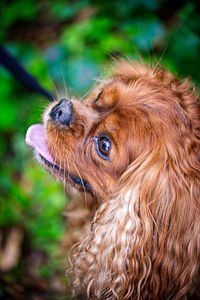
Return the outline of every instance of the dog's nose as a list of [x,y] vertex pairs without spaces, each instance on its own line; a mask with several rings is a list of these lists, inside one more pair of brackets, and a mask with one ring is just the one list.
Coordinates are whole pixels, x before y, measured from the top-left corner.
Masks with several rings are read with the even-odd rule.
[[50,113],[50,117],[54,120],[60,124],[65,126],[69,126],[72,120],[73,114],[73,106],[71,101],[67,99],[62,99],[64,100],[60,100],[58,104],[55,105],[52,109]]

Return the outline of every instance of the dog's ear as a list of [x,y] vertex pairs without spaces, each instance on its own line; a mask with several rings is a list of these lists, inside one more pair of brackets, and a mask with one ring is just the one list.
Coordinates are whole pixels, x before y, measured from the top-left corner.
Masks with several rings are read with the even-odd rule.
[[175,78],[171,84],[172,88],[175,93],[176,97],[180,100],[181,105],[185,111],[185,112],[190,123],[191,128],[193,128],[193,132],[196,136],[196,137],[200,139],[200,99],[199,99],[197,94],[195,91],[195,87],[191,82],[189,78],[187,78],[183,81],[184,80],[175,80]]
[[[200,225],[199,212],[199,180],[192,171],[187,162],[185,164],[177,160],[176,153],[170,154],[165,145],[156,144],[154,148],[144,153],[133,162],[122,176],[118,192],[102,204],[98,210],[94,219],[91,232],[85,243],[80,246],[79,251],[76,255],[76,263],[79,267],[77,274],[88,288],[88,293],[94,294],[97,299],[109,299],[117,295],[119,299],[125,299],[133,295],[133,299],[138,299],[141,293],[149,289],[156,300],[184,294],[190,286],[197,271],[200,251],[199,238]],[[183,172],[184,168],[191,170]]]
[[135,61],[130,61],[122,59],[116,61],[113,70],[113,78],[119,79],[128,84],[131,84],[138,79],[141,78],[150,82],[155,83],[160,86],[161,89],[167,89],[171,91],[171,95],[179,100],[182,107],[185,111],[189,120],[190,120],[194,129],[196,135],[200,138],[200,102],[196,93],[195,92],[195,86],[191,82],[190,78],[182,79],[178,79],[170,72],[158,67],[149,65]]

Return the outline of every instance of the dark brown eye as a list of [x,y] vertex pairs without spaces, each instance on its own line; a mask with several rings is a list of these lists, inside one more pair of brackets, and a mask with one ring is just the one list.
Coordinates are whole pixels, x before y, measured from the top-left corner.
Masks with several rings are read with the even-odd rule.
[[105,137],[100,137],[97,139],[97,143],[96,146],[97,152],[101,158],[106,159],[104,160],[109,160],[109,158],[111,147],[111,142],[109,138]]
[[102,94],[102,92],[100,92],[94,102],[96,103],[98,101]]

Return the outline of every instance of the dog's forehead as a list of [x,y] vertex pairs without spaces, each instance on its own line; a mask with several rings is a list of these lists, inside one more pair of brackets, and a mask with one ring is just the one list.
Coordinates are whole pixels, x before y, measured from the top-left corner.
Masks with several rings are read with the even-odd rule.
[[118,105],[119,106],[120,104],[121,108],[122,108],[126,106],[126,102],[130,99],[131,94],[133,94],[133,90],[129,88],[127,88],[123,82],[121,82],[114,80],[107,80],[109,81],[105,81],[103,85],[102,84],[96,87],[89,95],[86,99],[86,103],[88,102],[92,103],[94,109],[104,109],[111,110],[117,106]]
[[[142,104],[148,104],[152,100],[163,92],[162,87],[153,82],[147,78],[142,77],[138,78],[132,78],[132,80],[128,82],[122,78],[115,78],[115,77],[103,82],[105,83],[100,85],[92,92],[92,98],[94,100],[95,106],[102,108],[106,108],[110,109],[117,108],[123,110],[123,109],[127,110],[135,109]],[[96,102],[95,100],[98,96],[98,98]],[[100,94],[100,98],[98,95]]]

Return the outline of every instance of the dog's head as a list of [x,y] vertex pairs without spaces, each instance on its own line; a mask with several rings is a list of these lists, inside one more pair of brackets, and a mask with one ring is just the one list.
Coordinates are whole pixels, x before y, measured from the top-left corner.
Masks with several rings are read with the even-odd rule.
[[44,114],[44,125],[36,125],[30,128],[27,137],[27,142],[36,148],[38,158],[44,167],[61,180],[70,182],[78,188],[91,191],[101,198],[112,191],[119,183],[119,179],[129,166],[147,153],[159,146],[159,159],[165,159],[166,153],[161,153],[164,146],[169,147],[169,151],[173,150],[177,144],[182,142],[181,137],[190,120],[184,111],[184,105],[179,96],[181,83],[176,83],[173,76],[169,73],[140,64],[122,62],[113,77],[99,84],[82,102],[75,99],[64,99],[53,103],[49,106]]
[[[200,113],[199,103],[189,82],[176,79],[170,72],[134,62],[121,61],[110,78],[102,82],[81,102],[75,99],[65,99],[52,103],[45,112],[43,117],[44,125],[32,125],[27,134],[27,143],[36,149],[37,157],[45,168],[62,181],[70,182],[79,189],[87,190],[95,195],[103,205],[99,208],[94,221],[95,229],[85,247],[81,248],[77,261],[81,266],[85,284],[90,286],[90,291],[100,298],[102,294],[110,296],[116,294],[121,298],[131,296],[135,288],[140,293],[147,286],[154,298],[175,294],[186,289],[191,283],[198,265],[193,256],[199,257],[199,247],[196,243],[200,229],[198,218],[199,205],[199,181],[200,167],[199,163]],[[189,274],[191,262],[193,266],[192,275],[179,275],[183,271]],[[91,258],[87,260],[88,254],[85,248],[90,249]]]

